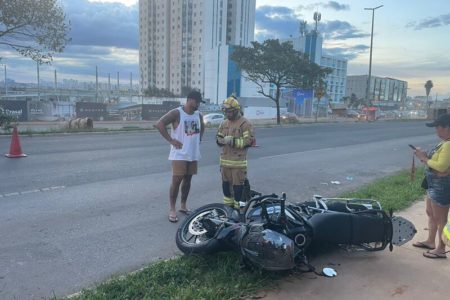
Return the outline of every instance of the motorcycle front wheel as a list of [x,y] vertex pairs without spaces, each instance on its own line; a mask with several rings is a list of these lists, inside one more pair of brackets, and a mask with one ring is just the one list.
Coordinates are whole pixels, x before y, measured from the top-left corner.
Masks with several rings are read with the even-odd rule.
[[208,254],[216,252],[220,249],[220,242],[215,239],[214,236],[215,232],[210,232],[203,226],[202,221],[203,219],[208,218],[226,221],[229,221],[234,212],[232,208],[223,204],[216,203],[206,205],[197,209],[193,213],[186,217],[179,227],[176,234],[176,243],[178,248],[185,254]]

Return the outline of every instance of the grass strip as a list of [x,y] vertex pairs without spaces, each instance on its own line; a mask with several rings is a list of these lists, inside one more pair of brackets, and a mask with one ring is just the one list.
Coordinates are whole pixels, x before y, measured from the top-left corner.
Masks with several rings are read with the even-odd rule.
[[282,273],[260,272],[254,272],[239,268],[239,255],[235,253],[218,253],[217,255],[207,256],[182,256],[153,264],[136,273],[112,279],[99,285],[95,289],[84,289],[79,296],[71,297],[71,299],[183,299],[189,300],[202,299],[239,299],[255,293],[263,287],[267,287],[282,277]]
[[425,193],[421,186],[422,179],[424,178],[424,168],[420,167],[415,172],[414,180],[411,180],[411,171],[407,170],[401,171],[390,176],[384,177],[369,184],[363,186],[351,192],[344,193],[339,197],[350,198],[376,199],[380,202],[384,210],[388,211],[392,209],[396,211],[406,208],[412,204],[416,200],[421,198]]
[[[239,255],[235,253],[221,253],[212,256],[182,256],[172,259],[152,264],[140,271],[127,275],[116,277],[91,289],[86,289],[70,299],[85,300],[116,299],[181,299],[185,300],[204,299],[241,299],[253,295],[259,291],[275,286],[277,281],[291,272],[257,272],[239,268]],[[409,206],[424,195],[424,191],[420,186],[424,172],[423,168],[418,168],[414,180],[411,181],[411,171],[402,171],[390,176],[383,178],[361,187],[354,191],[343,194],[339,197],[368,198],[379,200],[385,210],[393,209],[398,210]]]

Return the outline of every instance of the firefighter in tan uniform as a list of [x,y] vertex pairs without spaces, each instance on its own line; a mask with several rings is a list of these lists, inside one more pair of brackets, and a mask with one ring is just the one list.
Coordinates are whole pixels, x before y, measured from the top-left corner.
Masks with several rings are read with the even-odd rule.
[[250,122],[242,116],[239,103],[235,97],[231,96],[223,102],[222,109],[225,115],[226,119],[219,127],[216,138],[217,144],[222,148],[222,152],[220,156],[220,162],[222,181],[222,185],[224,197],[224,203],[239,210],[244,188],[244,182],[247,176],[247,150],[252,144],[254,140],[253,128]]

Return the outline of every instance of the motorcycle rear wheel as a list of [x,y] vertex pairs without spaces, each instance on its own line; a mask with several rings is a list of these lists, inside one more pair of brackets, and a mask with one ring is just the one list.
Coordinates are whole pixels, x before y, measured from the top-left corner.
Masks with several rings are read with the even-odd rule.
[[185,254],[210,254],[220,250],[220,242],[214,238],[214,234],[206,230],[201,223],[202,218],[206,218],[206,217],[228,221],[235,211],[229,206],[218,203],[206,205],[197,209],[193,213],[186,217],[179,227],[176,234],[176,243],[178,248]]

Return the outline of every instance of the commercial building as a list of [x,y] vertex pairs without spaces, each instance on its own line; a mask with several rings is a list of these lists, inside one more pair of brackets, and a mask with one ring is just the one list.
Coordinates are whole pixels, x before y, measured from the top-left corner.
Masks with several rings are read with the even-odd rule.
[[311,61],[323,67],[328,67],[332,69],[332,73],[328,74],[325,80],[327,88],[325,98],[332,102],[340,102],[345,95],[346,88],[347,68],[347,60],[327,55],[324,55],[322,49],[323,39],[319,32],[315,30],[313,30],[307,33],[302,33],[302,31],[298,37],[292,37],[283,41],[291,41],[295,50],[308,54]]
[[168,90],[180,96],[185,88],[197,88],[204,92],[204,99],[221,99],[227,96],[227,88],[229,45],[239,45],[248,46],[254,37],[255,9],[255,0],[139,0],[140,49],[139,63],[140,71],[140,82],[142,90],[152,87]]
[[[408,86],[407,82],[402,80],[386,77],[371,76],[369,87],[368,98],[374,105],[397,107],[403,106],[406,100]],[[351,97],[353,93],[357,99],[366,99],[366,95],[368,82],[368,75],[353,75],[351,76],[347,76],[346,91],[346,96]]]

